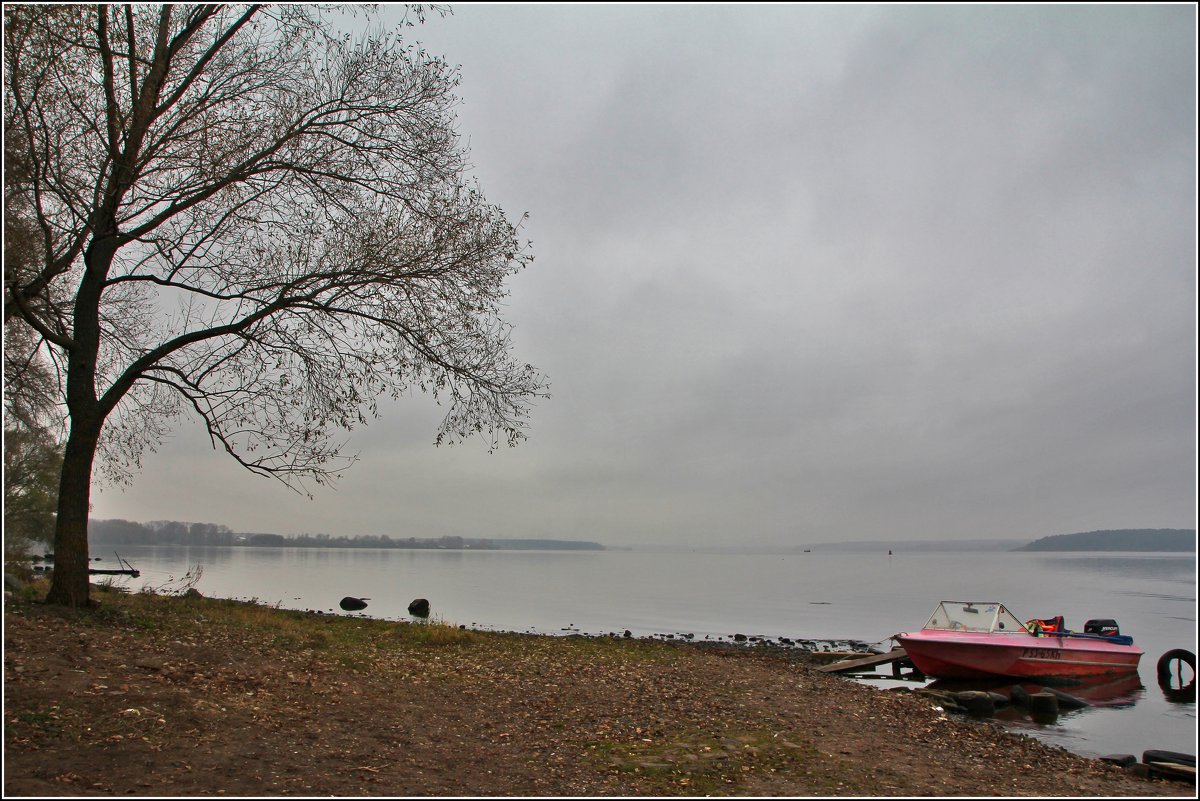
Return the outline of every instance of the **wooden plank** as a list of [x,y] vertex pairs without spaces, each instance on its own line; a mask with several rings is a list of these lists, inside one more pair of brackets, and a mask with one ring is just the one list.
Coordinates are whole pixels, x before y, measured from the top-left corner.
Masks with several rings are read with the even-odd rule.
[[907,659],[907,653],[901,646],[885,654],[873,654],[863,658],[847,660],[819,667],[817,670],[821,672],[834,673],[846,672],[868,668],[874,668],[880,665],[893,663],[902,659]]
[[1196,767],[1174,763],[1162,762],[1154,761],[1147,763],[1149,767],[1151,776],[1169,779],[1188,781],[1192,783],[1196,783]]
[[812,651],[808,653],[809,658],[815,661],[826,662],[836,662],[863,657],[863,656],[868,655],[861,651]]

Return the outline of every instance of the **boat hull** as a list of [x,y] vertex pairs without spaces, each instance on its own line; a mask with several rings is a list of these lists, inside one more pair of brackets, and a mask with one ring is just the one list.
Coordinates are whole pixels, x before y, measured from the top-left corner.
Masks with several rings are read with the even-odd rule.
[[997,676],[1020,678],[1081,677],[1111,674],[1136,673],[1143,652],[1134,646],[1111,643],[1099,638],[1075,638],[1063,636],[1036,636],[1021,634],[993,634],[973,632],[923,631],[899,634],[895,637],[914,664],[925,675],[937,678],[978,678]]

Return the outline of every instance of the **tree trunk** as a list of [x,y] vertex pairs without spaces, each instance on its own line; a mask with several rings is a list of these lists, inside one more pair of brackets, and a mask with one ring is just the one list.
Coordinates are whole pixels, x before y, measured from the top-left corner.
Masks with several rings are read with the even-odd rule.
[[116,249],[111,238],[96,238],[85,252],[85,269],[76,297],[74,315],[74,347],[67,352],[66,402],[71,426],[64,452],[55,533],[55,562],[51,586],[46,603],[75,607],[87,606],[89,602],[89,553],[87,537],[92,472],[100,434],[108,410],[103,410],[96,394],[96,369],[100,337],[99,309],[103,283]]
[[46,599],[47,603],[75,607],[87,606],[89,602],[89,555],[87,532],[90,503],[91,474],[98,440],[99,425],[82,424],[73,416],[71,432],[65,448],[60,484],[54,543],[54,567],[51,586]]

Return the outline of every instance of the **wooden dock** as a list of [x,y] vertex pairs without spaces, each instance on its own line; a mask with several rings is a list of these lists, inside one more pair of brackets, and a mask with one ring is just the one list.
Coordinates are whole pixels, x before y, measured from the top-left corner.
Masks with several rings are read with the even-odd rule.
[[863,657],[844,660],[821,666],[817,670],[821,672],[832,673],[861,672],[872,671],[880,665],[891,664],[895,665],[908,660],[908,655],[902,647],[898,647],[884,654],[873,654]]
[[93,568],[89,569],[89,575],[126,575],[136,578],[141,576],[140,571],[134,568],[131,563],[124,559],[117,553],[114,552],[121,569],[109,569]]

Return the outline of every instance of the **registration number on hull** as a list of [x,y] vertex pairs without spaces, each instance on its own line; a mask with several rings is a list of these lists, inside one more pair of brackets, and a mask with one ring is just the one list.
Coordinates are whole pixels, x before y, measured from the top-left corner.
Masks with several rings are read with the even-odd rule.
[[1062,660],[1062,651],[1058,649],[1040,648],[1024,648],[1022,654],[1022,658],[1047,659]]

